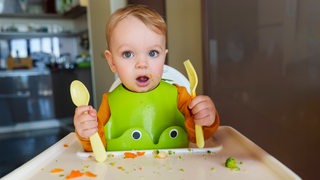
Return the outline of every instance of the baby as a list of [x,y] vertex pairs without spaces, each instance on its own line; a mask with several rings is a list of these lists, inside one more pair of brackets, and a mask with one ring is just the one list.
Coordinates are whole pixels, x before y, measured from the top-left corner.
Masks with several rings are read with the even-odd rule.
[[81,106],[76,108],[74,118],[75,131],[83,146],[85,151],[92,151],[89,138],[93,134],[98,131],[103,143],[107,150],[127,150],[150,149],[173,148],[188,147],[189,141],[195,142],[195,124],[202,125],[205,139],[210,138],[219,126],[219,117],[213,102],[208,96],[200,95],[193,98],[189,95],[185,88],[176,84],[170,84],[162,80],[163,69],[167,52],[166,45],[166,24],[162,17],[155,11],[143,5],[129,5],[118,10],[112,14],[106,27],[106,37],[108,48],[105,52],[105,56],[112,72],[117,73],[122,83],[112,91],[104,94],[98,113],[92,106]]

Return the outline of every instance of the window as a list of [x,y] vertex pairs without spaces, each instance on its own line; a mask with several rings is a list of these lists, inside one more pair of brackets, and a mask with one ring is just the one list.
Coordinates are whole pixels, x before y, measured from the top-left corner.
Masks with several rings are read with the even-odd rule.
[[48,37],[44,37],[42,38],[20,39],[14,39],[10,41],[11,53],[10,51],[11,56],[15,58],[19,57],[22,58],[30,56],[30,53],[41,52],[42,52],[55,55],[56,57],[60,57],[59,40],[57,37],[50,38]]
[[10,41],[11,53],[10,51],[11,56],[15,58],[19,57],[24,58],[22,57],[26,57],[28,56],[27,49],[27,41],[24,39],[15,39]]

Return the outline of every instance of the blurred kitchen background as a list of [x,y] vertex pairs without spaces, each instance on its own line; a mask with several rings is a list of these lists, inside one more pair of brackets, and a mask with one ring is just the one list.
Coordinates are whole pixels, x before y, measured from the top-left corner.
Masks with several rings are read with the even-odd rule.
[[183,61],[190,58],[199,74],[199,83],[198,94],[207,94],[213,99],[220,115],[222,125],[232,126],[287,166],[304,179],[316,179],[320,152],[320,110],[320,28],[320,0],[197,0],[96,0],[92,1],[62,0],[0,0],[0,140],[1,146],[0,177],[16,168],[41,152],[73,130],[72,119],[74,107],[69,96],[69,84],[74,79],[80,79],[86,84],[92,95],[91,104],[97,107],[100,103],[102,93],[108,90],[115,77],[109,69],[103,56],[106,46],[104,38],[104,24],[112,12],[128,3],[141,3],[146,4],[158,10],[168,22],[168,50],[167,63],[184,73]]
[[0,115],[0,141],[3,147],[0,151],[2,155],[0,161],[0,177],[13,170],[56,142],[67,134],[73,131],[72,118],[74,107],[69,96],[69,85],[72,80],[78,79],[84,82],[92,94],[91,58],[89,50],[89,43],[86,1],[72,0],[0,0]]

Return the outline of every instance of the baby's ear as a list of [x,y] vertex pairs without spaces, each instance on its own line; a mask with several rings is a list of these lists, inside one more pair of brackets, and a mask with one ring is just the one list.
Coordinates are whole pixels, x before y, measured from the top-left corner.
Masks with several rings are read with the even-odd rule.
[[106,50],[104,54],[105,54],[105,57],[107,61],[112,72],[116,72],[117,71],[115,66],[113,62],[113,58],[111,52],[108,50]]

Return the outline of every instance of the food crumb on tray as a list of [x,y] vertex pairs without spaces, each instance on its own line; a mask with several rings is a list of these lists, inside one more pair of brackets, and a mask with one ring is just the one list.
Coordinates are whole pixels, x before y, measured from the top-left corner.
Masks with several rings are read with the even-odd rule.
[[[97,177],[97,174],[95,174],[89,171],[72,170],[71,170],[69,174],[67,175],[66,176],[66,178],[68,180],[68,179],[72,179],[84,176],[88,177],[93,178]],[[60,173],[64,173],[65,172],[64,169],[60,168],[55,168],[50,171],[51,174],[59,174],[59,177],[64,177],[65,175]]]

